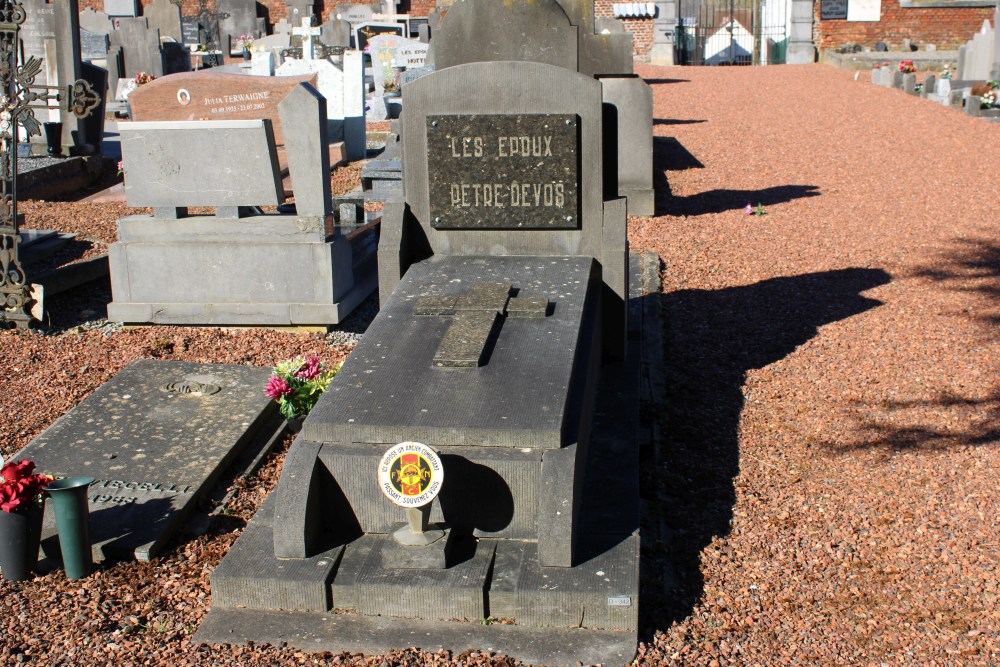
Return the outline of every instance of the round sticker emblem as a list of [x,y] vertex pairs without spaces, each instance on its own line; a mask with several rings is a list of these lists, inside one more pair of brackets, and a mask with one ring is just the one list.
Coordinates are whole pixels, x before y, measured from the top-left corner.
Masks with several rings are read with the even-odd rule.
[[402,507],[419,507],[430,503],[439,492],[444,479],[444,471],[440,459],[434,451],[425,445],[415,442],[404,442],[390,448],[381,459],[378,470],[378,478],[380,489],[389,500]]

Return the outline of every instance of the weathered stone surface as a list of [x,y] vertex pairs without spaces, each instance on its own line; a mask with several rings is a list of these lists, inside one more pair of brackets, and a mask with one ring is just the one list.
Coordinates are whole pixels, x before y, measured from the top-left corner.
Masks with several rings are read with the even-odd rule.
[[[168,361],[141,360],[132,363],[30,443],[17,457],[34,460],[41,471],[54,475],[95,477],[90,490],[91,534],[96,559],[134,556],[144,561],[152,556],[178,527],[199,496],[260,429],[276,418],[273,403],[260,391],[269,376],[269,369],[243,366],[210,365]],[[47,536],[54,531],[52,516],[47,512]],[[48,543],[44,550],[50,554],[54,545]]]
[[579,227],[578,167],[579,154],[577,117],[569,114],[496,114],[468,115],[432,114],[426,118],[427,154],[431,224],[436,229],[575,229]]
[[119,17],[134,17],[139,15],[139,0],[104,0],[104,11],[107,15]]
[[98,12],[91,8],[88,8],[79,13],[79,24],[80,28],[96,33],[108,34],[113,27],[107,14],[103,12]]
[[308,84],[300,84],[278,105],[282,125],[285,129],[286,152],[295,200],[297,216],[324,216],[332,213],[332,204],[330,178],[330,163],[327,133],[327,101],[317,90]]
[[618,196],[627,198],[628,214],[638,216],[654,216],[652,113],[652,93],[649,85],[638,76],[618,76],[614,77],[600,77],[605,103],[614,108],[616,127]]
[[322,32],[320,38],[323,43],[329,46],[349,47],[351,39],[351,24],[347,21],[334,17],[321,25]]
[[147,73],[159,78],[164,75],[162,51],[158,31],[148,29],[147,20],[141,16],[137,18],[120,18],[115,20],[115,27],[110,34],[109,69],[112,89],[117,89],[119,79],[131,79],[141,72]]
[[84,60],[103,60],[107,58],[109,47],[109,39],[107,33],[97,33],[81,28],[80,32],[81,50],[81,58]]
[[143,8],[143,16],[147,19],[149,28],[159,30],[161,38],[169,37],[178,42],[182,42],[181,17],[181,10],[179,5],[169,0],[154,0]]
[[272,123],[276,144],[284,145],[283,129],[279,120],[278,106],[285,97],[302,83],[317,86],[317,74],[277,78],[255,77],[232,74],[219,74],[208,72],[196,72],[170,75],[141,86],[128,96],[133,120],[138,122],[159,121],[238,120],[269,119]]
[[[174,207],[197,206],[231,207],[277,205],[284,200],[271,121],[265,120],[135,122],[119,124],[123,164],[128,177],[124,186],[128,203],[132,207]],[[225,163],[225,169],[217,167]]]

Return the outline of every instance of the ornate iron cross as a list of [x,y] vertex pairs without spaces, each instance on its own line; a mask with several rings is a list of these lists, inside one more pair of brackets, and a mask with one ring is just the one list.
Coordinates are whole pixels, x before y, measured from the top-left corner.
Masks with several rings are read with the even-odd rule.
[[42,61],[33,56],[18,67],[20,27],[27,15],[19,0],[0,0],[0,80],[2,84],[2,98],[0,106],[0,325],[12,324],[25,329],[31,321],[29,288],[24,270],[20,263],[16,181],[17,165],[18,125],[22,126],[28,137],[41,134],[41,125],[34,115],[34,109],[61,109],[70,111],[79,118],[85,118],[99,104],[100,98],[86,80],[77,80],[63,91],[57,86],[33,85],[42,68]]
[[418,298],[413,310],[414,316],[450,316],[454,317],[434,356],[434,366],[442,367],[474,368],[482,365],[488,342],[495,329],[505,316],[532,318],[545,318],[548,310],[548,300],[543,297],[510,297],[512,285],[501,283],[481,283],[473,286],[465,293],[454,296],[425,296]]

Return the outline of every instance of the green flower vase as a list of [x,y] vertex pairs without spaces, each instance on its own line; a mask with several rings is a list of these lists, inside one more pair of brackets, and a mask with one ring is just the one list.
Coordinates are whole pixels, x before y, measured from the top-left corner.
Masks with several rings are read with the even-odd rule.
[[46,492],[52,502],[55,515],[61,553],[67,579],[79,579],[88,575],[91,571],[93,563],[89,530],[89,511],[88,490],[94,479],[90,477],[71,477],[52,481],[46,488]]
[[0,511],[0,570],[4,579],[11,581],[22,581],[30,579],[37,564],[42,527],[43,504],[34,503],[24,508],[11,512]]

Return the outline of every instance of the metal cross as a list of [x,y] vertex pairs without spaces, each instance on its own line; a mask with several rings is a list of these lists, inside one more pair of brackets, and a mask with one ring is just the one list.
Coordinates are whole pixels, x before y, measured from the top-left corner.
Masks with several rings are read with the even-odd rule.
[[301,27],[292,29],[292,35],[303,37],[302,47],[304,60],[314,60],[313,47],[313,37],[318,37],[322,31],[320,27],[312,27],[312,17],[304,17],[302,21]]
[[525,318],[545,318],[548,311],[548,300],[543,297],[510,297],[512,285],[503,283],[481,283],[475,285],[463,294],[451,296],[425,296],[418,298],[413,310],[414,316],[455,316],[434,355],[434,366],[441,367],[474,368],[482,365],[487,344],[495,329],[505,316]]
[[30,290],[19,256],[19,242],[16,175],[17,168],[18,125],[22,126],[28,137],[41,134],[41,126],[34,114],[34,109],[57,109],[68,110],[81,119],[88,116],[101,100],[87,81],[79,80],[62,90],[57,86],[34,85],[34,80],[42,72],[42,61],[33,56],[18,67],[20,27],[27,15],[19,0],[0,0],[0,126],[0,325],[11,324],[27,329],[31,321],[30,309],[31,305]]
[[196,20],[199,25],[205,32],[205,46],[207,51],[215,51],[220,50],[220,32],[219,21],[230,17],[230,14],[225,12],[213,12],[208,9],[207,4],[207,0],[200,0],[200,7],[198,12],[195,16]]

